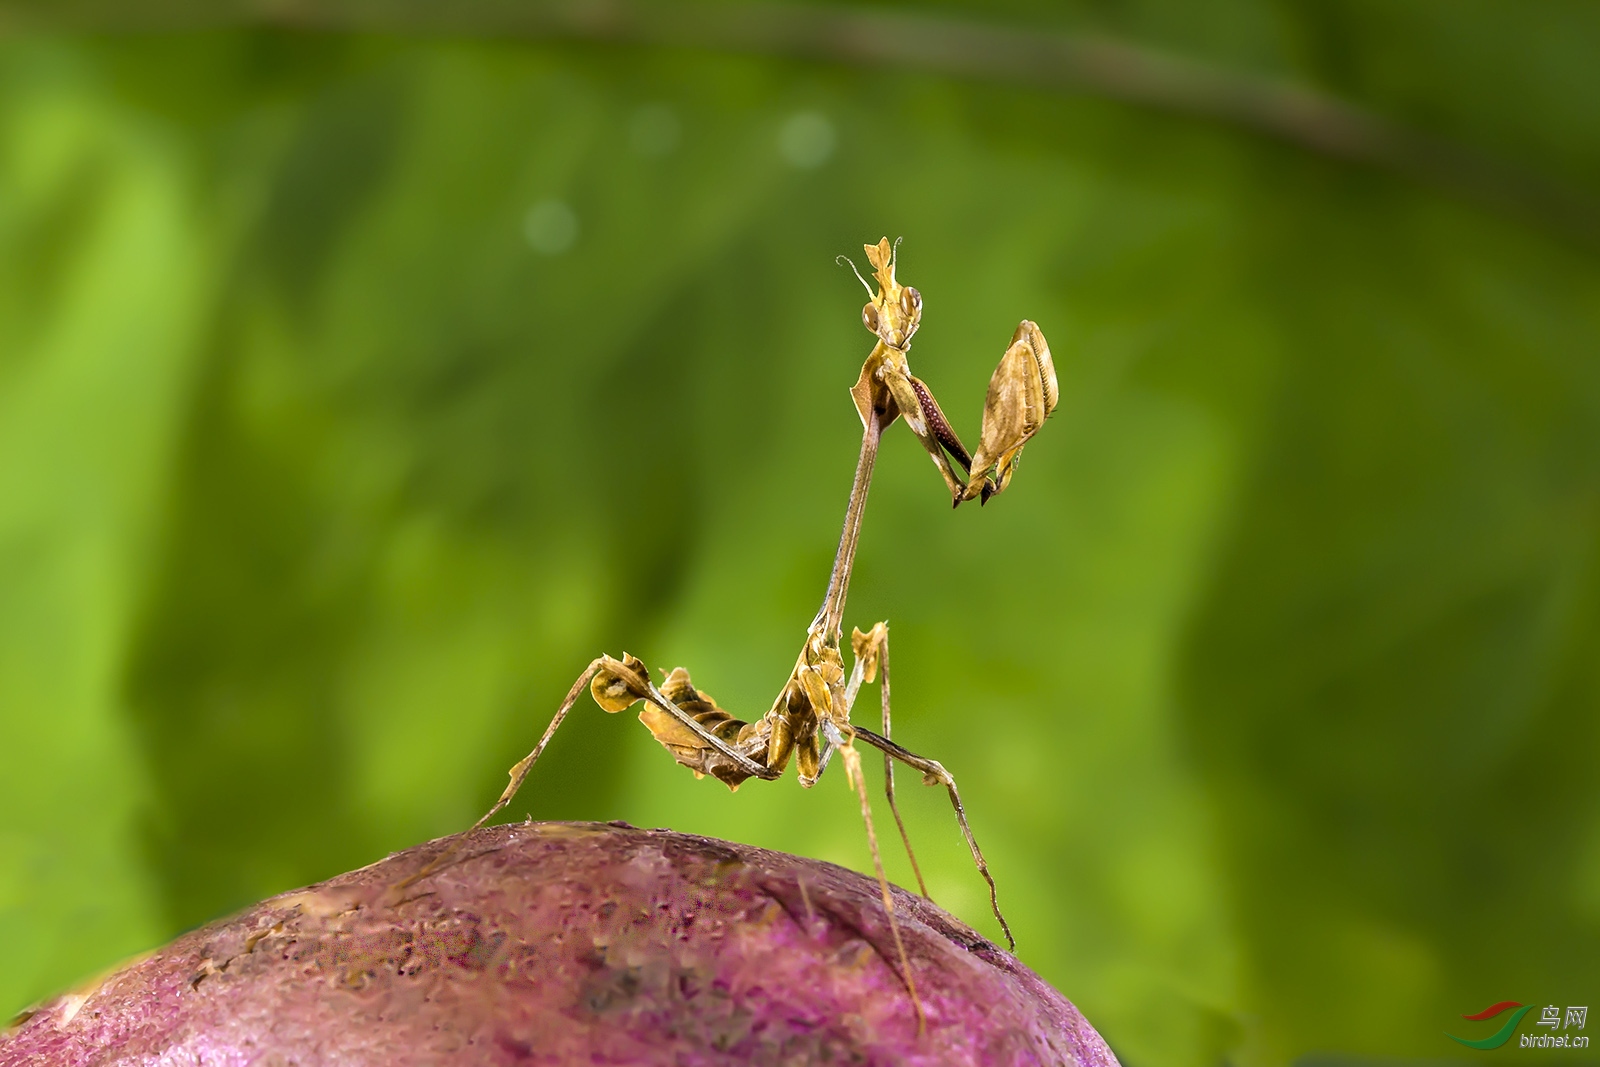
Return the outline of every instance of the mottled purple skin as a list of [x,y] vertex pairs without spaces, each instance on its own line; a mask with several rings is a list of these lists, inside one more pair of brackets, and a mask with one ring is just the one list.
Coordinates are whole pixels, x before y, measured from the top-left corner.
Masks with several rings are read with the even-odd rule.
[[0,1037],[0,1064],[394,1065],[639,1064],[1039,1064],[1116,1067],[1110,1050],[1074,1006],[1010,956],[932,904],[897,890],[896,909],[929,1025],[920,1036],[875,880],[834,865],[704,838],[610,824],[545,823],[492,827],[473,833],[451,865],[400,893],[392,888],[444,848],[448,839],[410,849],[364,869],[276,898],[193,933],[87,987],[50,1002]]

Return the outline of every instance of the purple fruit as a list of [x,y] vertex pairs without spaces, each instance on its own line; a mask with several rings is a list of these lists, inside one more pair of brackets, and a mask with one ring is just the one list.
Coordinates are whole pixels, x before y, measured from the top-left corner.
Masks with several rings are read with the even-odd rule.
[[74,993],[54,999],[0,1036],[0,1064],[394,1065],[500,1064],[1038,1064],[1116,1067],[1110,1050],[1074,1007],[1018,961],[924,899],[895,891],[896,912],[928,1023],[920,1035],[876,881],[835,865],[710,839],[610,824],[545,823],[490,827],[474,833],[446,867],[400,892],[393,888],[447,846],[435,841],[310,888],[274,898],[192,933]]

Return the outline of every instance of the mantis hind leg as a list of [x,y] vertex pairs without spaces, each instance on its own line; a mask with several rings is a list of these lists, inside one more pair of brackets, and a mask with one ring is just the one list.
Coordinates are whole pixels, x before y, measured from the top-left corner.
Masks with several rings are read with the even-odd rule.
[[746,775],[770,780],[779,776],[779,772],[756,763],[735,750],[663,694],[650,681],[644,664],[625,655],[623,662],[602,655],[591,662],[575,681],[533,750],[509,770],[510,781],[500,797],[491,808],[442,852],[419,871],[397,884],[395,889],[403,889],[438,871],[457,854],[466,838],[506,807],[514,797],[584,689],[600,673],[599,690],[594,695],[604,711],[614,713],[632,706],[642,700],[681,723],[684,729],[708,749],[717,751]]
[[926,1031],[926,1016],[916,989],[908,957],[895,914],[893,901],[878,845],[859,754],[853,746],[853,738],[846,739],[832,722],[824,720],[822,728],[826,738],[839,753],[844,765],[848,781],[857,794],[883,902],[900,961],[902,976],[912,1001],[918,1021],[919,1034]]
[[888,738],[861,727],[854,727],[855,734],[867,743],[922,773],[926,784],[945,786],[976,866],[989,888],[992,910],[1012,950],[1015,950],[1015,939],[999,907],[995,882],[970,827],[954,778],[938,761],[923,757],[909,751]]
[[460,835],[438,856],[419,871],[397,884],[396,889],[404,889],[437,871],[456,855],[467,836],[483,826],[495,815],[505,808],[518,791],[536,762],[586,686],[606,662],[607,657],[602,656],[592,661],[576,680],[533,750],[509,770],[510,782],[494,805],[464,833]]

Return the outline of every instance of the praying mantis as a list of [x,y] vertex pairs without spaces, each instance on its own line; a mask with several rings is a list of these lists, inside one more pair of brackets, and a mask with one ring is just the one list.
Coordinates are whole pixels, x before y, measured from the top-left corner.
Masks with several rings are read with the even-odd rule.
[[[813,787],[836,752],[857,798],[905,982],[921,1025],[924,1020],[880,854],[856,740],[884,753],[886,795],[923,896],[929,896],[894,796],[895,761],[921,773],[924,783],[946,790],[975,864],[987,885],[992,909],[1012,949],[1016,942],[1000,908],[994,880],[971,829],[953,776],[937,761],[913,753],[891,739],[888,627],[879,621],[868,632],[852,629],[852,668],[845,672],[842,654],[842,617],[868,491],[883,432],[902,417],[932,458],[956,506],[974,499],[984,503],[1009,485],[1022,449],[1058,404],[1058,386],[1048,345],[1034,322],[1022,320],[989,383],[977,452],[969,456],[927,386],[910,372],[906,352],[921,322],[922,294],[895,279],[898,246],[885,239],[863,246],[878,285],[877,291],[856,272],[870,299],[861,312],[864,325],[877,339],[850,391],[864,431],[840,540],[823,603],[807,630],[796,664],[768,712],[751,722],[736,718],[694,685],[687,670],[675,667],[657,686],[639,657],[599,655],[581,672],[533,750],[509,771],[510,781],[500,798],[471,829],[480,828],[511,801],[586,686],[600,708],[612,714],[643,703],[639,719],[675,760],[701,777],[709,775],[735,789],[747,779],[778,780],[793,759],[801,786]],[[881,671],[882,734],[849,721],[861,686],[875,681]],[[437,870],[452,853],[452,848],[407,880],[408,885]]]

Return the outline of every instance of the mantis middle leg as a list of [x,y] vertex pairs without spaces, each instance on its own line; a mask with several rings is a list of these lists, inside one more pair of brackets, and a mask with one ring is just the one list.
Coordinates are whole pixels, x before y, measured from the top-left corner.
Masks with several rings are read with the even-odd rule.
[[834,723],[825,719],[820,724],[826,742],[839,753],[844,764],[848,782],[857,794],[886,914],[901,963],[902,975],[917,1014],[919,1034],[925,1031],[926,1021],[924,1010],[916,990],[908,956],[906,952],[895,914],[893,901],[877,840],[859,754],[853,746],[853,737],[846,738]]
[[998,905],[996,886],[985,859],[971,830],[954,778],[939,762],[913,753],[885,737],[857,725],[853,730],[857,737],[922,773],[925,784],[945,786],[976,866],[987,885],[990,893],[992,910],[1013,952],[1015,948],[1015,939]]
[[[883,735],[891,737],[891,710],[888,632],[887,623],[879,622],[865,635],[858,628],[853,631],[852,640],[855,662],[847,693],[847,703],[852,706],[861,682],[871,682],[880,668],[882,673],[880,689]],[[922,896],[931,899],[895,798],[893,757],[885,752],[884,763],[886,796]]]

